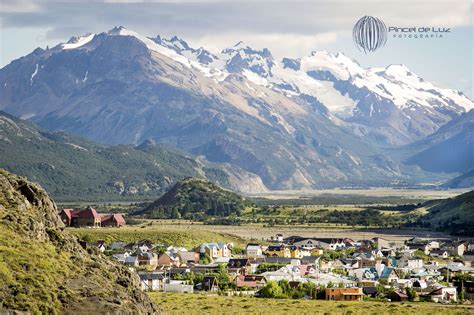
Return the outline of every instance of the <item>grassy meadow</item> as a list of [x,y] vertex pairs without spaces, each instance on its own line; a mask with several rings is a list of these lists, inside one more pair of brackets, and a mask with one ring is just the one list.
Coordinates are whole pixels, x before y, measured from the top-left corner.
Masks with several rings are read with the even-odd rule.
[[164,314],[442,314],[446,315],[453,314],[472,314],[474,311],[474,307],[462,305],[443,305],[439,304],[422,302],[418,303],[398,303],[365,301],[361,302],[340,302],[317,300],[295,300],[273,299],[265,299],[250,297],[231,297],[214,295],[150,292],[149,295],[161,308]]

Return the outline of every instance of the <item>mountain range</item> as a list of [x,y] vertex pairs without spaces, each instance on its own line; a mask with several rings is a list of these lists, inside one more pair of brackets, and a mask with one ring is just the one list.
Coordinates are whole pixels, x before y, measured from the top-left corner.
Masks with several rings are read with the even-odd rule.
[[0,112],[0,165],[7,170],[23,175],[45,187],[50,194],[60,199],[74,200],[113,199],[119,196],[133,197],[138,196],[155,196],[164,193],[179,180],[191,175],[201,178],[205,178],[230,189],[243,192],[262,192],[267,190],[258,177],[239,168],[228,164],[211,163],[202,157],[197,157],[175,148],[146,141],[139,146],[125,145],[105,145],[61,132],[47,132],[37,128],[34,124],[16,118],[10,115]]
[[[46,49],[38,48],[30,54],[14,61],[0,70],[0,109],[17,117],[29,120],[50,131],[64,131],[106,144],[126,144],[139,145],[147,141],[173,146],[216,163],[228,163],[257,177],[270,189],[388,186],[408,186],[448,179],[446,172],[462,173],[473,166],[468,160],[470,152],[465,153],[467,164],[460,168],[444,169],[423,164],[423,159],[431,158],[429,148],[431,142],[428,137],[445,128],[450,130],[449,121],[461,120],[474,105],[465,95],[457,91],[439,88],[421,78],[402,65],[365,69],[342,53],[333,54],[323,51],[316,51],[302,58],[275,60],[270,51],[253,49],[241,42],[216,54],[202,48],[193,48],[180,38],[146,37],[123,27],[116,27],[106,32],[71,38],[68,42]],[[392,152],[402,145],[404,155]]]

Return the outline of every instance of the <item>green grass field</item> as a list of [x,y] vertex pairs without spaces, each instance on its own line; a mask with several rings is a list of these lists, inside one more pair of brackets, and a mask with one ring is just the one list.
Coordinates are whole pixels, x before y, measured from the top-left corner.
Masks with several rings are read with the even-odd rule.
[[316,300],[298,300],[264,299],[249,297],[231,297],[212,295],[153,292],[148,294],[161,308],[164,314],[424,314],[442,314],[446,315],[453,314],[472,314],[474,311],[474,307],[462,305],[449,305],[445,306],[440,304],[422,302],[418,303],[408,303],[372,302],[340,302]]

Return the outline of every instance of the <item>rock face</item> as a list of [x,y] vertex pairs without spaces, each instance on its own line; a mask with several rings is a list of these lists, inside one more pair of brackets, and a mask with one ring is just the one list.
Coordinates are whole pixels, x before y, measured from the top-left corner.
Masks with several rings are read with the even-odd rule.
[[84,250],[76,238],[63,230],[64,226],[59,217],[56,205],[41,187],[0,168],[0,313],[12,313],[16,311],[24,311],[33,313],[68,314],[106,313],[137,314],[156,314],[160,311],[140,289],[138,277],[126,268],[108,259],[93,249]]

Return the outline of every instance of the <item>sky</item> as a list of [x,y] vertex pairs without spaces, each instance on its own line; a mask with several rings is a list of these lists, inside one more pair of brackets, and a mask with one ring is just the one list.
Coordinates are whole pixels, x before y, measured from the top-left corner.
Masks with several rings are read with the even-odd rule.
[[[128,1],[116,0],[94,1],[0,0],[0,68],[14,60],[29,53],[37,47],[53,46],[61,42],[65,42],[72,36],[103,32],[120,25],[150,37],[158,35],[165,37],[178,36],[197,48],[202,46],[209,50],[216,52],[242,41],[254,48],[268,48],[277,60],[286,57],[297,58],[318,50],[324,50],[335,53],[340,51],[359,62],[364,67],[385,67],[391,64],[405,64],[412,72],[441,87],[460,90],[473,100],[473,17],[474,7],[469,0],[433,0],[429,1],[405,0],[392,1],[358,0],[317,0],[309,1],[233,0],[195,1],[191,0],[173,1]],[[440,38],[419,39],[411,38],[392,38],[390,32],[386,45],[375,52],[366,54],[357,50],[352,39],[352,28],[359,18],[366,15],[378,17],[388,26],[403,27],[423,27],[450,28],[451,32]]]

